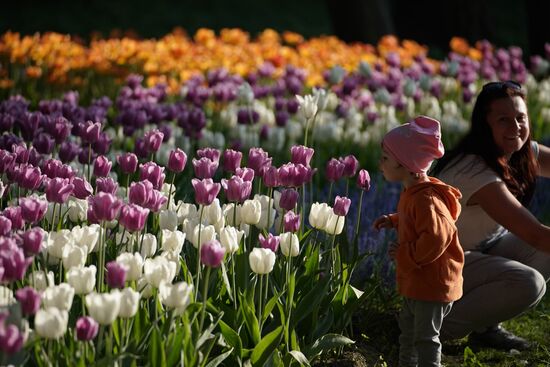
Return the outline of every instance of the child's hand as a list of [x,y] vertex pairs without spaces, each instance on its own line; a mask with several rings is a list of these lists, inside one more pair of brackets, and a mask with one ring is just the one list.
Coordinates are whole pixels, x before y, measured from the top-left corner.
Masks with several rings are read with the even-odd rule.
[[374,221],[373,226],[374,229],[379,230],[383,228],[393,228],[393,224],[389,216],[387,215],[382,215]]
[[390,242],[389,244],[388,253],[391,259],[395,260],[397,250],[399,246],[399,244],[395,242]]

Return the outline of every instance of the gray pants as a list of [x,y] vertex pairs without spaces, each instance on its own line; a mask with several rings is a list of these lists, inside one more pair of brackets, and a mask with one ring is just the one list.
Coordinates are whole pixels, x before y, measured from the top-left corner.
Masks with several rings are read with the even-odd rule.
[[441,358],[441,344],[439,338],[439,333],[444,317],[448,314],[452,307],[452,303],[432,302],[414,300],[405,298],[402,309],[399,316],[399,324],[401,332],[399,339],[399,363],[400,367],[418,366],[423,367],[439,367]]
[[484,253],[477,251],[466,252],[463,273],[464,281],[462,298],[455,302],[451,311],[444,321],[441,331],[442,340],[458,339],[464,337],[473,331],[482,331],[488,327],[510,319],[521,314],[538,303],[544,295],[546,290],[546,283],[550,277],[550,255],[538,251],[511,233],[507,233],[499,242]]

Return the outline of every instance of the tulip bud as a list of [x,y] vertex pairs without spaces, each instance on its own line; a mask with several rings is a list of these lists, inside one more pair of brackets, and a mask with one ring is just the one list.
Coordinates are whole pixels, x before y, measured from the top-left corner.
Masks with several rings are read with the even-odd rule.
[[115,261],[111,261],[106,264],[107,272],[107,276],[106,281],[110,288],[124,288],[125,283],[126,279],[126,275],[129,269],[124,264],[118,263]]
[[299,255],[299,241],[298,236],[294,233],[288,232],[280,234],[280,243],[281,251],[285,256],[289,257],[295,257]]
[[261,234],[259,234],[259,239],[261,247],[264,248],[269,249],[275,253],[276,253],[279,246],[280,240],[281,239],[277,236],[273,236],[273,234],[269,233],[267,237],[265,237]]
[[107,159],[107,157],[100,155],[95,159],[93,169],[93,174],[97,177],[107,177],[112,167],[112,162]]
[[33,315],[37,312],[40,307],[41,301],[41,297],[40,293],[31,287],[25,287],[16,291],[15,297],[21,305],[21,309],[24,316]]
[[363,169],[362,168],[359,172],[357,179],[357,184],[359,188],[367,192],[370,188],[370,176],[367,170]]
[[270,273],[273,269],[276,257],[274,252],[269,249],[263,248],[254,248],[250,253],[249,257],[249,261],[250,267],[253,272],[257,274],[266,274]]
[[203,244],[202,245],[200,250],[201,254],[201,262],[206,266],[215,268],[220,266],[223,260],[225,253],[225,248],[221,246],[221,244],[216,240],[212,240]]
[[49,339],[58,339],[64,335],[67,329],[68,319],[68,314],[67,310],[61,310],[55,307],[51,307],[38,310],[34,319],[35,331],[40,336]]
[[299,196],[299,192],[293,189],[286,189],[282,191],[282,192],[278,203],[279,207],[288,211],[294,209],[297,203]]
[[351,204],[351,200],[349,198],[345,197],[336,196],[333,210],[335,214],[339,216],[344,216],[348,214],[349,208]]
[[175,148],[177,149],[171,151],[169,156],[168,163],[168,169],[173,172],[178,173],[183,171],[187,162],[187,156],[185,152],[178,148]]
[[123,289],[120,293],[120,308],[118,316],[124,318],[130,318],[134,316],[137,312],[139,305],[140,297],[140,293],[128,287]]
[[97,336],[99,328],[99,324],[91,317],[87,316],[82,316],[77,320],[76,325],[76,336],[78,340],[83,341],[91,341]]
[[296,214],[292,211],[288,211],[284,216],[283,221],[283,227],[286,232],[295,232],[299,230],[300,226],[300,215]]
[[135,172],[137,170],[138,160],[137,156],[133,153],[126,153],[117,157],[117,162],[121,168],[121,171],[126,174],[130,174]]
[[101,325],[108,325],[112,324],[119,314],[121,303],[121,298],[119,290],[114,290],[109,293],[92,293],[85,296],[85,303],[91,317]]
[[223,169],[228,172],[233,173],[237,172],[236,171],[240,166],[242,158],[242,153],[231,149],[228,149],[224,151],[223,156]]

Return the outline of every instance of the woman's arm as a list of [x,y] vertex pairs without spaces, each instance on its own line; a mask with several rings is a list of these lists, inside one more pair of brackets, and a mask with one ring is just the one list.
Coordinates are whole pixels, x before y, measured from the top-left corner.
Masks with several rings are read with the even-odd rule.
[[483,187],[471,196],[469,202],[478,204],[491,218],[517,236],[532,246],[544,252],[550,253],[550,227],[542,224],[513,196],[503,182],[494,182]]
[[550,177],[550,148],[541,144],[539,144],[539,152],[538,156],[539,170],[539,175],[545,177]]

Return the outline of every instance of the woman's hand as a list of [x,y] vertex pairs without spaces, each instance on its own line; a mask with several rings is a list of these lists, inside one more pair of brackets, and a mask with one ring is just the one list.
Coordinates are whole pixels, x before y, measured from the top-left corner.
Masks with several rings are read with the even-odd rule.
[[373,226],[374,229],[379,230],[383,228],[393,228],[393,224],[389,216],[387,215],[383,215],[379,217],[374,221]]
[[396,255],[399,245],[397,242],[390,242],[389,244],[388,253],[391,259],[395,260]]

